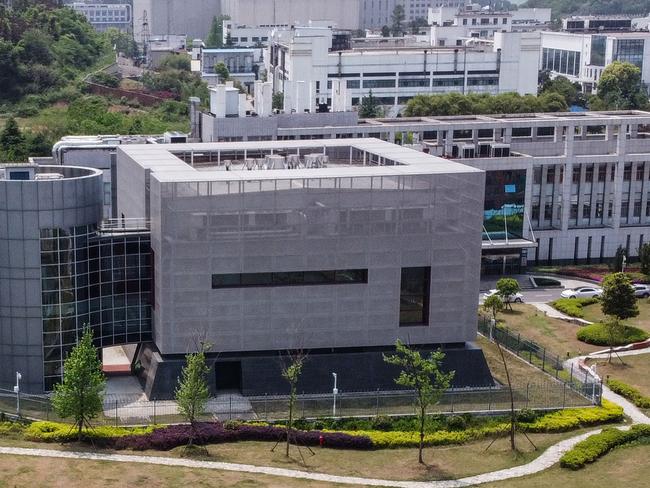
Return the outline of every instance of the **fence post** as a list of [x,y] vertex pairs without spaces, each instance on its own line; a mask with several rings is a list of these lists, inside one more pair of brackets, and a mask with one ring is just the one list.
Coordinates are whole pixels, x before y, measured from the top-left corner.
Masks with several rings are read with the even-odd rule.
[[374,416],[378,417],[379,415],[379,388],[377,388],[376,393],[376,415]]
[[517,339],[516,353],[519,357],[520,345],[520,335],[519,333]]
[[527,410],[529,406],[529,388],[530,384],[528,383],[527,382],[526,391],[526,406]]
[[153,404],[153,423],[155,426],[156,422],[156,400],[154,397]]
[[264,398],[264,416],[265,420],[268,420],[267,400],[268,393],[265,393]]
[[116,398],[115,403],[115,427],[118,427],[118,402]]
[[229,395],[229,420],[233,419],[232,418],[232,395],[233,394]]
[[454,393],[452,392],[450,393],[451,399],[451,412],[453,415],[454,411]]
[[489,385],[488,396],[488,411],[491,411],[492,392],[492,385]]
[[573,383],[573,373],[574,363],[571,363],[570,373],[570,377],[569,382],[572,383]]
[[543,351],[542,366],[542,370],[545,371],[545,359],[546,351],[544,347]]
[[566,406],[566,383],[563,383],[563,410]]

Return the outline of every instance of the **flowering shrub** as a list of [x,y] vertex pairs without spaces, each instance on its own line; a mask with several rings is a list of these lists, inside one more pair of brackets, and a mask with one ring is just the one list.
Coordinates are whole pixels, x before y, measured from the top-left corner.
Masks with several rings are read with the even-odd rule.
[[[226,429],[222,423],[212,422],[205,422],[192,425],[172,425],[155,430],[147,434],[122,437],[114,439],[114,448],[119,449],[145,450],[149,449],[166,450],[187,444],[193,433],[194,443],[199,445],[224,443],[242,441],[268,441],[275,442],[286,439],[286,429],[272,426],[241,424],[237,425],[229,424]],[[338,449],[372,449],[372,443],[368,437],[362,436],[354,436],[343,433],[333,433],[317,431],[294,431],[295,441],[298,445],[315,446],[320,445],[320,437],[323,436],[323,446]]]
[[[595,265],[593,266],[574,266],[548,267],[536,268],[541,272],[551,273],[559,275],[568,276],[584,279],[597,282],[601,282],[607,274],[611,274],[611,270],[605,265]],[[626,268],[626,273],[633,283],[648,283],[648,277],[640,272],[640,268],[636,265],[631,265]]]

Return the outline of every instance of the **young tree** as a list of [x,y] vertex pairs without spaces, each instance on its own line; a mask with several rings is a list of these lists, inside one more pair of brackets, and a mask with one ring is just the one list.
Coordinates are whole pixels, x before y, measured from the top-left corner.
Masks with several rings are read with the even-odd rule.
[[361,102],[359,106],[359,118],[375,118],[381,116],[381,108],[379,103],[377,99],[373,95],[372,90],[370,90],[368,96],[362,98]]
[[639,249],[639,257],[641,268],[641,273],[646,274],[644,275],[650,276],[650,242],[645,242]]
[[78,433],[78,440],[82,440],[83,426],[90,427],[90,421],[103,411],[103,396],[105,388],[105,379],[102,369],[102,364],[97,355],[97,351],[92,342],[93,336],[91,329],[86,328],[81,339],[69,354],[64,363],[63,381],[55,386],[52,404],[57,414],[63,418],[72,418]]
[[403,4],[399,4],[395,6],[391,15],[391,30],[393,37],[398,37],[403,31],[403,24],[405,20],[405,10]]
[[482,308],[487,312],[491,314],[493,319],[496,324],[497,318],[497,314],[504,310],[504,304],[502,299],[497,293],[488,297],[483,303]]
[[293,424],[294,410],[297,397],[297,384],[301,374],[306,357],[301,351],[287,354],[287,362],[282,365],[282,376],[289,384],[290,388],[288,408],[288,418],[287,427],[286,448],[285,455],[289,458],[289,452],[292,430],[293,432]]
[[611,363],[611,357],[613,353],[613,349],[624,329],[623,320],[638,316],[639,312],[634,291],[629,278],[625,273],[620,272],[607,275],[603,281],[603,292],[601,298],[601,308],[603,313],[610,318],[604,323],[610,339],[610,347],[609,360]]
[[391,36],[390,35],[391,31],[389,26],[385,25],[381,28],[381,36],[386,38]]
[[207,375],[210,370],[206,363],[206,357],[205,353],[209,350],[210,345],[202,342],[199,351],[194,353],[190,353],[186,355],[186,364],[183,368],[182,372],[182,376],[178,378],[178,385],[175,392],[175,398],[180,412],[191,425],[191,433],[188,445],[192,446],[194,438],[194,430],[196,421],[199,416],[204,413],[209,396],[209,389],[207,383]]
[[446,355],[440,350],[429,354],[428,358],[423,358],[419,352],[409,347],[398,339],[396,343],[396,354],[390,355],[384,355],[384,362],[403,368],[395,380],[396,384],[415,390],[417,406],[419,410],[420,437],[418,462],[423,464],[423,452],[425,429],[426,410],[431,405],[435,405],[449,387],[456,371],[442,372],[440,365]]
[[227,67],[224,62],[219,62],[214,66],[214,70],[215,74],[217,74],[221,83],[224,83],[229,80],[230,76],[230,73]]
[[520,286],[517,280],[513,278],[502,278],[498,280],[496,285],[497,293],[505,304],[508,309],[512,310],[512,302],[514,295],[520,291]]

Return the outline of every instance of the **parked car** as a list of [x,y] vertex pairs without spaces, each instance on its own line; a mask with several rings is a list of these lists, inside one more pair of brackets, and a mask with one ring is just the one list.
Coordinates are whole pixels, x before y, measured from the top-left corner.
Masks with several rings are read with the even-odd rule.
[[[507,303],[513,302],[516,303],[523,303],[523,295],[518,292],[513,295],[512,295],[505,297],[503,301]],[[492,289],[482,295],[485,300],[491,296],[499,294],[497,289]]]
[[577,288],[564,290],[560,295],[564,298],[571,298],[575,299],[580,298],[600,298],[603,292],[602,288],[596,287],[579,287]]
[[633,285],[635,296],[638,298],[649,298],[650,296],[650,285],[642,284],[635,284]]

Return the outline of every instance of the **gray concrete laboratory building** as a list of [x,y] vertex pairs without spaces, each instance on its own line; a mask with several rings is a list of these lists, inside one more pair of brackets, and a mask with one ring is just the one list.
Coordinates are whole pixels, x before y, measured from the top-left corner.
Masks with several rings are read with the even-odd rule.
[[[347,391],[393,389],[395,372],[381,358],[399,338],[425,350],[445,349],[445,367],[456,371],[455,386],[488,386],[493,382],[481,350],[475,346],[485,179],[484,171],[375,139],[321,140],[118,146],[114,185],[118,220],[101,222],[102,192],[100,171],[57,167],[63,178],[46,182],[51,185],[75,184],[74,217],[54,220],[53,202],[20,197],[30,184],[40,189],[41,181],[0,180],[0,266],[2,282],[1,383],[9,383],[13,369],[23,368],[33,390],[48,390],[61,371],[49,354],[54,340],[61,356],[78,335],[80,323],[89,322],[100,345],[138,343],[135,361],[147,396],[161,399],[171,395],[186,353],[202,341],[211,343],[211,390],[236,389],[248,396],[286,391],[280,372],[283,352],[301,350],[309,354],[299,390],[316,393],[329,391],[331,372],[339,373],[339,387]],[[14,220],[33,202],[39,202],[29,233],[32,261],[15,264],[12,239],[23,245],[29,236]],[[30,269],[30,289],[18,297],[10,289],[27,284],[26,269]],[[57,313],[55,325],[46,322],[45,313]],[[49,276],[54,258],[58,267],[56,280]],[[85,183],[98,187],[87,191]],[[22,202],[18,209],[8,203]]]

